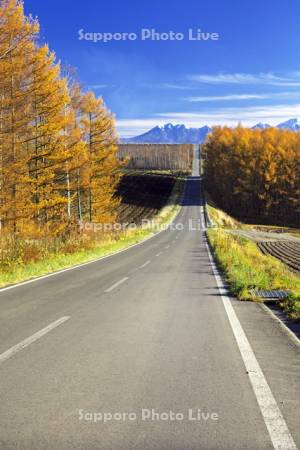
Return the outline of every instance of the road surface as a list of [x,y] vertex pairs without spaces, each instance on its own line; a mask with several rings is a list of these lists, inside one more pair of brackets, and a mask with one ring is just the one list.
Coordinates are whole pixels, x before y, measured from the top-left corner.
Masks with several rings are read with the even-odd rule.
[[200,179],[195,160],[193,176],[188,179],[182,209],[172,228],[135,247],[106,259],[8,290],[0,291],[0,371],[1,375],[0,430],[0,448],[4,450],[139,449],[151,450],[178,449],[229,450],[240,449],[295,449],[300,443],[299,416],[299,346],[278,323],[259,304],[243,303],[226,297],[208,253],[201,214]]

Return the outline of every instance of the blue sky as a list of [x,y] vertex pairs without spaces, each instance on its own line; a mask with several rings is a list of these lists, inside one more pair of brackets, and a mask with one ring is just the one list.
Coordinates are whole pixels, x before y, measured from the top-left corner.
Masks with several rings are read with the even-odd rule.
[[[245,125],[252,125],[259,121],[276,124],[292,117],[300,117],[300,0],[216,0],[212,1],[192,0],[125,0],[104,1],[90,0],[81,1],[67,0],[25,0],[25,12],[38,16],[41,26],[41,38],[49,44],[63,64],[74,66],[85,89],[91,89],[103,97],[108,107],[116,116],[120,135],[127,136],[138,134],[154,126],[169,122],[198,127],[203,125],[223,124],[234,125],[240,121]],[[79,29],[84,33],[135,33],[137,38],[133,40],[112,40],[108,42],[79,39]],[[159,33],[173,31],[185,35],[182,40],[141,40],[141,29],[154,29]],[[188,29],[192,29],[194,38],[197,28],[206,33],[219,33],[219,40],[193,41],[188,39]]]

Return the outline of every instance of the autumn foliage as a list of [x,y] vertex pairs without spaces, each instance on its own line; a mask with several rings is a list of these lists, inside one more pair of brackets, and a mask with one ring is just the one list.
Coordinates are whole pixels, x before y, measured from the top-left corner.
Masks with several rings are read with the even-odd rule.
[[252,221],[258,221],[276,224],[300,226],[300,133],[273,128],[262,130],[256,130],[240,127],[233,129],[225,127],[215,127],[202,149],[205,167],[205,180],[206,188],[218,204],[233,215]]
[[117,139],[115,131],[114,119],[105,107],[102,99],[97,99],[92,92],[83,93],[78,83],[74,82],[71,76],[64,77],[54,54],[47,45],[39,46],[38,41],[39,26],[38,21],[24,15],[22,2],[15,0],[0,0],[0,221],[1,233],[20,238],[26,238],[34,236],[56,236],[66,232],[78,224],[78,220],[99,221],[113,221],[118,203],[115,194],[120,175],[120,164],[117,158]]

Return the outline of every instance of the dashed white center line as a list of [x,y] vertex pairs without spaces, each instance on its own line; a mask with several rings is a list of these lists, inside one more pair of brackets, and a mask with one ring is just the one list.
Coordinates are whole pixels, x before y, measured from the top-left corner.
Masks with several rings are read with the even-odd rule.
[[202,229],[206,228],[204,227],[204,223],[203,218],[204,214],[203,210],[203,206],[200,206],[200,219],[201,229]]
[[162,255],[163,253],[164,252],[160,252],[156,254],[156,257],[158,257]]
[[165,246],[165,250],[166,249],[170,248],[170,245]]
[[140,269],[145,267],[151,263],[151,260],[147,260],[149,261],[146,261],[143,265],[139,266]]
[[103,292],[108,293],[110,292],[123,283],[129,279],[129,277],[125,277],[123,278],[117,282],[115,283]]
[[12,347],[0,355],[0,364],[7,360],[8,359],[13,356],[21,350],[24,349],[42,337],[49,332],[63,323],[70,319],[70,316],[64,316],[40,330],[34,334],[17,344]]
[[202,215],[200,215],[200,224],[202,231],[204,229]]

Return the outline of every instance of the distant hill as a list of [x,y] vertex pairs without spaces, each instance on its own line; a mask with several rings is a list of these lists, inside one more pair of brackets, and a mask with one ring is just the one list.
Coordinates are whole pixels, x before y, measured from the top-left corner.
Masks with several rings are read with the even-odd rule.
[[207,126],[204,126],[200,128],[186,128],[184,124],[174,125],[169,123],[161,127],[157,126],[153,128],[147,132],[141,135],[135,137],[122,139],[122,143],[170,143],[175,144],[188,143],[195,144],[202,143],[205,139],[207,135],[211,130],[211,128]]

